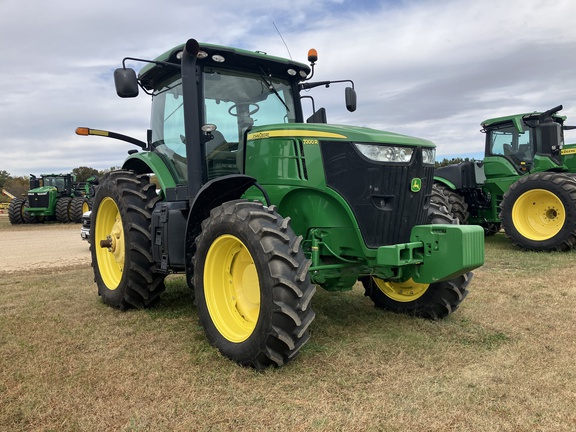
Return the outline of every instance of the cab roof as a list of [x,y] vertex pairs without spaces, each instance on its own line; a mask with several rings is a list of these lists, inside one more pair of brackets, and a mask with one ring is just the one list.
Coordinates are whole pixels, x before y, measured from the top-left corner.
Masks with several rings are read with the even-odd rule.
[[[207,54],[204,58],[198,57],[197,61],[206,65],[242,70],[252,70],[260,73],[264,72],[271,75],[294,79],[294,75],[290,75],[288,70],[295,71],[297,79],[301,82],[310,72],[310,66],[302,63],[279,57],[271,56],[259,51],[251,51],[230,47],[211,44],[200,43],[200,51]],[[174,69],[168,65],[149,63],[142,68],[138,77],[143,86],[149,90],[154,89],[157,83],[174,74]],[[173,64],[179,71],[181,54],[186,44],[182,44],[168,50],[153,61]],[[225,60],[215,62],[214,58]]]

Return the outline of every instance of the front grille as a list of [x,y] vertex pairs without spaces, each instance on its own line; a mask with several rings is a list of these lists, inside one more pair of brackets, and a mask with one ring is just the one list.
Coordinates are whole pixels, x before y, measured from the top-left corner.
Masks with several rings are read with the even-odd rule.
[[[360,155],[355,149],[352,142],[321,142],[321,148],[327,185],[336,191],[348,202],[355,216],[367,247],[373,248],[386,245],[409,242],[412,226],[426,223],[434,171],[434,166],[423,166],[421,148],[417,148],[410,164],[387,164],[370,161]],[[420,192],[412,192],[410,186],[414,178],[422,179]]]
[[49,205],[49,196],[47,193],[42,195],[39,195],[35,193],[28,194],[29,207],[34,208],[47,208]]
[[82,228],[87,229],[89,230],[91,225],[91,216],[88,214],[86,214],[82,216]]

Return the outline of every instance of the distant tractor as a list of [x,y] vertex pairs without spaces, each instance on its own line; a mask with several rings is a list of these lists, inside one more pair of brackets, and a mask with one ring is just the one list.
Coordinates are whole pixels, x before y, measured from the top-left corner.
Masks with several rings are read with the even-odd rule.
[[[191,39],[149,62],[138,74],[126,67],[115,70],[116,91],[120,97],[136,97],[140,88],[152,96],[152,119],[146,142],[112,132],[78,127],[77,134],[121,139],[141,147],[131,150],[121,169],[101,177],[92,208],[90,231],[92,262],[99,295],[107,305],[121,309],[152,306],[164,290],[164,278],[170,273],[185,273],[188,285],[194,289],[198,314],[208,340],[226,356],[240,363],[258,369],[286,364],[297,355],[310,337],[310,326],[315,316],[311,301],[317,285],[329,291],[350,290],[359,280],[376,307],[438,320],[454,312],[466,296],[473,269],[484,264],[484,237],[481,227],[453,225],[446,208],[431,202],[435,147],[430,141],[361,127],[328,125],[324,108],[316,109],[307,90],[344,81],[310,81],[317,56],[313,49],[309,54],[310,65],[236,48],[207,44]],[[353,84],[344,91],[347,108],[352,112],[357,104]],[[312,105],[313,114],[306,120],[301,102]]]
[[482,122],[482,132],[486,133],[485,154],[483,161],[466,162],[435,169],[434,188],[448,201],[451,214],[463,224],[477,224],[484,227],[486,235],[491,235],[502,229],[515,245],[527,250],[544,251],[569,251],[576,245],[576,144],[565,145],[563,131],[574,127],[564,125],[565,117],[556,114],[562,109],[561,105],[547,111],[521,114],[491,119]]
[[30,175],[30,188],[26,199],[15,198],[10,202],[9,215],[11,224],[40,223],[47,221],[56,221],[62,223],[80,223],[83,213],[89,209],[89,202],[90,196],[86,194],[86,190],[78,185],[73,174],[42,174],[39,179],[35,175]]

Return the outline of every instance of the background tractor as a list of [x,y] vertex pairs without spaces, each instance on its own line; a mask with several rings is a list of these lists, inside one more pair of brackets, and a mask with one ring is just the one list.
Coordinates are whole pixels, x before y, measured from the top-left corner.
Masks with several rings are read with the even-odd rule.
[[[78,127],[77,134],[121,139],[141,147],[130,152],[121,169],[101,177],[91,213],[91,255],[98,292],[106,304],[119,309],[151,306],[163,292],[166,274],[182,272],[194,292],[200,321],[211,344],[236,362],[259,369],[283,365],[295,357],[310,337],[310,325],[315,316],[310,303],[317,285],[329,291],[350,290],[359,279],[378,308],[436,319],[454,312],[466,295],[472,269],[484,264],[483,233],[481,227],[455,225],[446,208],[431,202],[435,147],[430,141],[364,128],[326,124],[326,109],[318,108],[307,90],[345,81],[310,82],[318,55],[311,49],[309,65],[256,52],[189,41],[152,60],[130,59],[148,63],[138,74],[125,66],[114,71],[116,90],[120,97],[137,97],[140,88],[152,97],[152,121],[145,142],[113,132]],[[356,108],[356,95],[350,80],[344,98],[350,112]],[[312,106],[313,114],[305,121],[302,101]]]
[[483,161],[466,162],[436,169],[434,189],[448,201],[452,215],[463,224],[478,224],[484,227],[487,235],[494,234],[502,228],[515,245],[527,250],[546,251],[570,251],[576,244],[576,161],[576,144],[565,145],[563,131],[574,127],[564,125],[565,117],[556,114],[562,109],[561,105],[544,112],[536,112],[490,119],[482,122],[482,132],[486,133],[485,156]]
[[39,178],[33,175],[30,176],[30,188],[26,199],[16,198],[11,201],[9,211],[9,216],[11,224],[34,223],[40,223],[46,221],[55,220],[62,223],[80,223],[83,213],[89,210],[89,202],[92,190],[89,182],[82,184],[76,183],[74,174],[43,174]]

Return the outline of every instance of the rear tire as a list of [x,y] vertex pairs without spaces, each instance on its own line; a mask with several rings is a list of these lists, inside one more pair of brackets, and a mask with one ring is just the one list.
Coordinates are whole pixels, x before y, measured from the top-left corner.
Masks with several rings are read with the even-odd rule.
[[[123,310],[133,307],[143,308],[152,304],[165,289],[163,282],[166,275],[154,272],[155,264],[152,257],[152,236],[150,232],[151,214],[155,205],[160,199],[155,190],[156,186],[150,182],[148,175],[137,175],[130,171],[113,171],[103,177],[95,198],[91,216],[91,256],[98,292],[105,304]],[[108,245],[100,245],[102,240]]]
[[83,197],[75,197],[71,200],[70,207],[70,219],[72,223],[80,223],[82,220],[82,215],[84,212],[84,208],[88,208],[87,199]]
[[523,176],[519,180],[512,184],[504,195],[500,208],[500,218],[506,235],[517,246],[526,250],[541,251],[568,251],[573,249],[576,244],[576,181],[571,177],[562,173],[546,172],[541,172]]
[[55,213],[56,220],[61,223],[70,223],[70,211],[71,197],[62,197],[58,198],[56,202]]
[[228,202],[212,210],[210,216],[202,224],[202,231],[196,240],[196,252],[193,258],[195,294],[200,321],[211,344],[219,349],[222,354],[239,363],[260,370],[270,366],[282,366],[294,358],[310,337],[309,327],[315,316],[310,303],[316,287],[311,284],[308,274],[310,260],[306,259],[300,246],[303,237],[295,235],[289,224],[289,218],[284,219],[276,211],[274,206],[264,207],[261,203],[239,200]]
[[25,212],[24,213],[25,206],[25,200],[18,198],[13,198],[10,203],[8,209],[9,220],[11,224],[15,225],[20,224],[25,224],[25,218],[24,220]]
[[[473,276],[472,271],[450,280],[429,284],[423,284],[415,282],[411,279],[403,282],[386,281],[378,278],[369,276],[360,278],[365,290],[365,295],[371,298],[376,307],[398,313],[402,313],[435,320],[443,318],[456,311],[468,293],[467,287]],[[458,224],[457,220],[451,217],[446,207],[435,202],[431,202],[428,211],[428,224]]]

